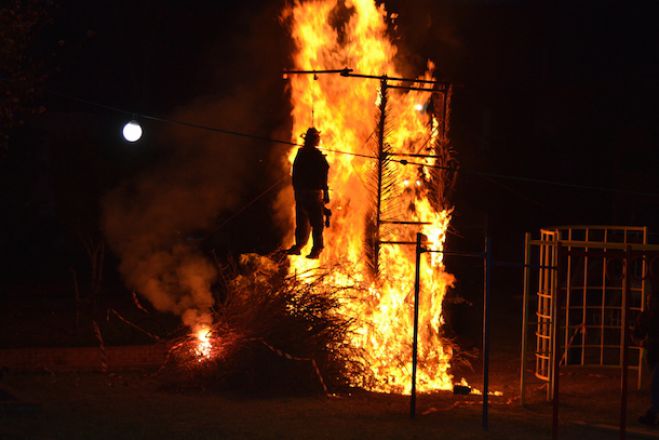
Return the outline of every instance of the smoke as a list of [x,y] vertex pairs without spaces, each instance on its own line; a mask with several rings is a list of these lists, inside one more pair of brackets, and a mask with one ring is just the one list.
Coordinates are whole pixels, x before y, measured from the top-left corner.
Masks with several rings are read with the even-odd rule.
[[[120,258],[120,271],[129,287],[133,288],[148,299],[158,311],[174,313],[181,316],[185,324],[193,326],[209,322],[209,310],[213,304],[211,286],[216,276],[215,268],[200,250],[198,237],[210,234],[219,214],[236,206],[240,198],[246,161],[245,151],[251,150],[250,141],[217,136],[212,133],[188,128],[157,127],[166,130],[168,139],[159,145],[170,144],[173,149],[172,156],[152,169],[121,185],[110,193],[104,201],[104,230],[110,245]],[[250,104],[252,99],[242,94],[239,99],[231,97],[215,102],[205,100],[190,104],[171,115],[172,119],[210,124],[218,118],[235,127],[244,118],[248,107],[236,103]]]
[[[153,144],[166,158],[150,165],[148,170],[121,184],[103,199],[103,228],[109,244],[120,260],[119,270],[127,286],[147,298],[158,311],[179,314],[185,324],[192,327],[210,323],[214,300],[211,288],[217,276],[216,268],[201,248],[206,240],[222,232],[217,230],[221,220],[248,203],[256,187],[260,192],[274,177],[267,166],[270,149],[279,149],[260,140],[223,135],[210,131],[162,123],[146,128],[144,133],[159,133]],[[234,60],[231,69],[224,68],[218,72],[208,90],[233,90],[221,98],[210,96],[194,100],[168,115],[170,119],[250,133],[269,133],[282,124],[281,119],[289,109],[280,104],[284,97],[279,64],[275,63],[263,66],[259,57],[264,53],[276,54],[282,50],[273,42],[263,41],[263,35],[249,28],[250,37],[240,41],[233,49],[242,51],[244,57]],[[263,31],[265,17],[257,15],[252,23]],[[210,59],[219,55],[207,54]]]

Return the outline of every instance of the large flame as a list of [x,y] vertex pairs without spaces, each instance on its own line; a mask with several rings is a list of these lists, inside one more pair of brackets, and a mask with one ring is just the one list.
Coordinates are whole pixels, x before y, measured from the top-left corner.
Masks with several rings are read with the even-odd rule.
[[[356,282],[369,287],[348,296],[341,312],[355,320],[349,343],[364,350],[366,372],[364,376],[352,378],[354,384],[374,391],[410,393],[415,255],[414,246],[382,245],[380,252],[380,272],[376,279],[366,261],[368,236],[373,234],[367,225],[372,224],[375,210],[374,173],[377,162],[373,159],[329,152],[332,227],[325,230],[326,247],[319,262],[305,259],[310,243],[301,257],[291,257],[293,272],[302,273],[316,266],[337,267],[331,281],[341,286],[349,286]],[[360,73],[400,77],[402,68],[394,62],[397,49],[387,34],[387,14],[383,5],[378,7],[373,0],[315,0],[303,2],[297,1],[285,9],[281,19],[289,23],[295,47],[293,59],[296,69],[313,70],[351,68]],[[377,137],[376,122],[380,97],[378,81],[329,75],[291,75],[289,79],[294,140],[313,123],[322,133],[321,147],[372,156],[376,154]],[[418,391],[428,391],[452,388],[452,376],[448,373],[452,351],[441,339],[443,297],[455,278],[444,270],[442,253],[425,254],[422,260],[420,309]],[[422,231],[429,239],[428,247],[442,251],[450,218],[450,210],[440,208],[429,199],[428,185],[432,179],[431,167],[391,164],[397,186],[382,208],[385,217],[430,223],[421,227],[390,225],[382,229],[382,240],[414,241],[416,232]],[[388,110],[390,124],[386,141],[395,152],[418,153],[423,145],[433,145],[442,134],[437,128],[442,122],[423,108],[430,96],[427,92],[390,90]],[[429,62],[423,79],[432,79],[434,66]],[[436,159],[420,158],[414,162],[432,165]],[[289,158],[291,164],[296,152],[291,150]],[[290,189],[281,197],[290,199]]]

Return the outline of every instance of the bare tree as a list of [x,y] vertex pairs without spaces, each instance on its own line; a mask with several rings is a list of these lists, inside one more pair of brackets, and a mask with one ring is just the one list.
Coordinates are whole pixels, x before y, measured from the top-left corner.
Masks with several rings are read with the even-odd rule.
[[4,155],[8,148],[9,133],[12,129],[23,124],[25,117],[42,112],[46,109],[36,103],[40,93],[45,77],[43,66],[31,52],[37,34],[48,19],[51,3],[46,0],[11,0],[0,5],[0,155]]

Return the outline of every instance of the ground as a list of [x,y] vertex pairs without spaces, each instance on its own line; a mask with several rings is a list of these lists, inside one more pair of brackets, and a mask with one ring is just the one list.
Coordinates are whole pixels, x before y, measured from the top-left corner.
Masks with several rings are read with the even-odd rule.
[[[489,431],[481,428],[481,399],[477,396],[455,396],[449,392],[419,396],[417,418],[410,420],[408,397],[377,394],[358,391],[331,396],[248,396],[199,390],[164,391],[150,371],[106,375],[95,373],[26,373],[18,371],[5,371],[0,382],[0,387],[19,399],[14,402],[0,396],[0,439],[282,439],[424,439],[428,438],[465,439],[551,439],[551,404],[545,400],[543,384],[534,379],[530,370],[526,407],[519,406],[519,300],[494,303],[492,319],[491,389],[504,392],[502,397],[491,397]],[[563,369],[561,380],[560,439],[619,439],[617,431],[595,425],[618,425],[620,403],[620,375],[617,369],[601,370]],[[629,381],[628,438],[639,438],[637,417],[643,413],[648,401],[647,389],[635,390],[635,373],[631,372]],[[482,389],[480,359],[474,359],[474,372],[465,371],[468,382]],[[641,435],[659,437],[658,430],[644,430]]]

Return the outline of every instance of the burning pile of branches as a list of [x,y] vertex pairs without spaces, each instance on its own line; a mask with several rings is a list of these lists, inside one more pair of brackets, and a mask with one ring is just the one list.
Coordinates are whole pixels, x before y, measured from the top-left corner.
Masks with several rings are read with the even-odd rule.
[[349,378],[359,373],[360,365],[353,360],[360,357],[345,343],[351,322],[337,312],[342,296],[338,288],[334,289],[326,282],[327,272],[321,269],[303,275],[304,281],[298,276],[289,276],[286,260],[280,262],[267,257],[248,255],[241,257],[240,264],[223,268],[224,292],[213,313],[213,325],[200,327],[191,334],[187,334],[172,342],[169,359],[161,370],[160,377],[168,386],[198,386],[206,388],[239,389],[250,391],[277,391],[282,390],[304,392],[342,388],[349,384]]

